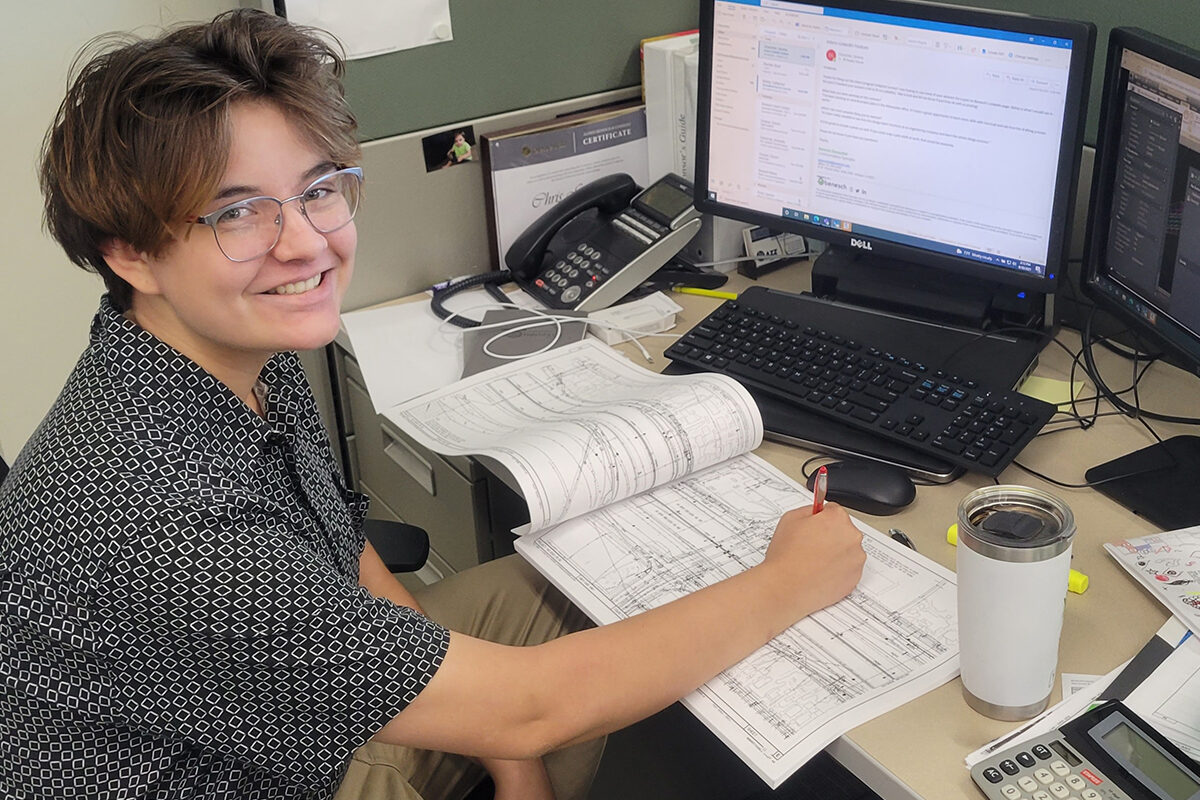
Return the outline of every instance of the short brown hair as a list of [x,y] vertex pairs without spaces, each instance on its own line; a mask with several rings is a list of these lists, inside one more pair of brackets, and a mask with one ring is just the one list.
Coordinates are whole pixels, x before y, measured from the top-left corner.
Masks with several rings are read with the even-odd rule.
[[43,144],[40,177],[45,206],[45,226],[75,264],[101,274],[115,307],[128,309],[133,289],[105,263],[102,248],[109,240],[120,239],[142,252],[161,256],[173,243],[178,225],[214,195],[225,168],[230,146],[229,108],[238,101],[263,100],[276,105],[314,146],[336,164],[352,165],[360,158],[355,118],[345,101],[341,80],[345,63],[335,39],[254,9],[239,9],[219,15],[209,23],[186,25],[150,39],[104,36],[82,50],[72,71],[76,74]]

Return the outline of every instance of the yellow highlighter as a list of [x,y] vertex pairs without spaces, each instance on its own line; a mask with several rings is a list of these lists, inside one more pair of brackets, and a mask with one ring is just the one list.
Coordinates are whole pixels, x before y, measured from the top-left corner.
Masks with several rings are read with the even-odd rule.
[[671,291],[684,294],[687,294],[731,300],[736,300],[738,295],[732,292],[681,286],[674,286]]
[[[1084,593],[1087,589],[1089,584],[1089,579],[1087,575],[1073,568],[1069,570],[1068,583],[1068,590],[1073,593],[1080,594]],[[957,546],[958,530],[958,526],[956,522],[947,528],[947,542],[953,546]]]

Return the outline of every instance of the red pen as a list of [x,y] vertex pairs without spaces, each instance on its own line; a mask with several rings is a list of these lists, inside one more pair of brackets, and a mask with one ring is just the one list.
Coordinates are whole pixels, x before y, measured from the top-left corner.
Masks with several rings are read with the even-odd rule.
[[825,501],[827,486],[828,475],[826,467],[822,464],[817,471],[814,482],[813,489],[813,514],[819,513],[823,508]]

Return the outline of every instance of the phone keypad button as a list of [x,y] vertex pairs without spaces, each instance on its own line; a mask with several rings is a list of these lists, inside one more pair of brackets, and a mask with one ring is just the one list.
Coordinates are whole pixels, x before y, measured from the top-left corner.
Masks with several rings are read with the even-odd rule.
[[567,303],[571,303],[579,298],[582,291],[579,286],[570,286],[562,291],[562,300]]

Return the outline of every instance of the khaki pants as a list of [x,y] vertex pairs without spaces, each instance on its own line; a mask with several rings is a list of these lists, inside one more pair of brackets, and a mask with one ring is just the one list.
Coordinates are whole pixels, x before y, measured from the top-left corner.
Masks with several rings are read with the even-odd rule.
[[[590,621],[525,561],[514,555],[483,564],[415,592],[417,599],[430,618],[452,630],[486,640],[515,645],[534,645],[591,625]],[[372,742],[356,751],[335,800],[460,800],[486,775],[478,764],[466,757]],[[585,800],[605,743],[603,738],[546,755],[545,762],[558,800]],[[506,686],[496,685],[495,692],[507,692]]]

